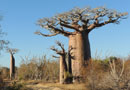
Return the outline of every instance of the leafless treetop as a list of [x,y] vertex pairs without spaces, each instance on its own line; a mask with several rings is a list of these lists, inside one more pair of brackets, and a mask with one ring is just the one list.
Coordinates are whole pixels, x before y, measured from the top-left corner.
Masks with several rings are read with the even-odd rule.
[[13,55],[14,54],[18,52],[19,50],[15,48],[7,48],[7,52],[8,52]]
[[[100,27],[110,23],[114,23],[118,24],[119,23],[121,19],[123,19],[127,18],[127,14],[129,13],[122,13],[115,11],[117,10],[108,9],[104,7],[93,8],[93,9],[89,7],[85,7],[87,8],[75,8],[68,12],[63,13],[55,15],[54,17],[48,18],[43,18],[39,20],[37,24],[41,26],[41,27],[46,29],[50,31],[50,34],[44,34],[39,31],[35,32],[37,34],[42,35],[47,37],[48,36],[54,36],[60,33],[61,34],[65,35],[63,36],[68,36],[74,34],[76,33],[74,32],[80,32],[84,31],[89,32],[94,29],[98,27]],[[67,31],[66,29],[68,28],[72,30],[73,31]]]
[[65,55],[66,53],[64,47],[64,46],[61,42],[57,41],[56,40],[56,44],[62,49],[60,51],[57,47],[56,49],[53,45],[50,49],[52,50],[58,54],[61,55]]

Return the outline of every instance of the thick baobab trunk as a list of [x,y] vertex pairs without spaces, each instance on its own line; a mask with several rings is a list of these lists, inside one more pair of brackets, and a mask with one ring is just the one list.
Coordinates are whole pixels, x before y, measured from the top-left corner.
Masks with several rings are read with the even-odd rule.
[[69,36],[69,49],[73,48],[72,49],[71,52],[70,50],[71,55],[69,55],[69,61],[73,62],[71,63],[72,73],[72,74],[74,77],[80,75],[78,74],[79,72],[79,64],[77,58],[76,51],[77,53],[76,49],[77,51],[76,46],[77,39],[76,41],[76,35],[73,35]]
[[[76,40],[75,35],[70,35],[69,38],[69,46],[68,57],[68,61],[69,71],[72,75],[73,73],[74,72],[75,72],[73,67],[77,64],[75,64],[76,56]],[[75,69],[77,69],[76,67]]]
[[77,43],[76,42],[77,51],[76,49],[77,53],[77,60],[81,60],[80,61],[81,64],[85,64],[91,57],[90,45],[89,41],[88,34],[87,32],[83,32],[81,33],[77,33],[76,37]]
[[15,59],[13,55],[11,53],[10,60],[10,79],[14,79],[15,77]]
[[66,83],[65,82],[67,69],[67,65],[65,59],[65,57],[64,56],[60,56],[60,84]]
[[74,56],[74,58],[71,58],[72,64],[72,71],[73,79],[74,81],[80,79],[78,78],[82,77],[81,72],[82,74],[82,68],[85,64],[86,66],[87,60],[88,62],[91,57],[90,46],[88,37],[88,33],[84,32],[81,33],[77,33],[76,35],[71,35],[69,38],[69,48],[72,47],[73,48],[72,52],[72,56]]

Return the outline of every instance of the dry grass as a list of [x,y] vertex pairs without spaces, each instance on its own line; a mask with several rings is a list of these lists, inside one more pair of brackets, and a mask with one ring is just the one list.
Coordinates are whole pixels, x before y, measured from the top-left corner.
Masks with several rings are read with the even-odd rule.
[[54,60],[47,59],[46,56],[44,56],[40,58],[36,57],[28,58],[29,57],[23,58],[22,58],[23,60],[20,66],[17,71],[17,79],[22,80],[41,80],[45,82],[57,82],[59,78],[59,62]]
[[[9,88],[16,88],[16,90],[21,90],[21,89],[18,88],[22,88],[22,90],[60,90],[130,90],[130,58],[129,58],[124,61],[121,60],[123,59],[117,58],[108,58],[110,59],[102,60],[92,60],[88,65],[83,71],[84,77],[85,84],[81,84],[77,83],[73,84],[60,84],[58,83],[59,79],[59,66],[58,62],[52,61],[43,60],[39,60],[42,62],[35,61],[35,59],[32,60],[32,58],[29,62],[25,63],[25,62],[16,70],[19,70],[16,75],[25,77],[26,78],[22,78],[14,83],[10,84],[10,81],[9,84]],[[8,70],[4,70],[6,69],[2,70],[5,74],[4,75],[2,71],[1,74],[0,85],[4,84],[3,79],[6,83],[7,84],[8,82],[8,76],[4,76]],[[37,77],[42,70],[41,78]],[[24,76],[29,76],[36,76],[32,78],[29,78]],[[37,68],[39,69],[35,71],[34,69],[38,67],[42,67],[41,68]],[[5,79],[3,78],[7,78],[7,82]],[[53,82],[53,78],[56,79]],[[32,70],[33,72],[31,73],[30,71]],[[53,77],[57,77],[58,78],[55,78]],[[27,68],[30,67],[32,68]],[[24,72],[25,71],[27,72]]]
[[33,90],[86,90],[86,85],[84,84],[67,84],[53,83],[46,83],[41,81],[29,80],[27,81],[20,81],[20,83],[24,83],[26,86],[27,87]]
[[66,84],[52,83],[38,83],[40,84],[32,85],[27,85],[27,87],[31,88],[35,89],[33,88],[38,89],[39,88],[40,89],[41,87],[41,90],[45,90],[43,89],[48,90],[86,90],[85,84]]
[[130,61],[129,59],[124,61],[122,59],[118,58],[115,58],[111,59],[110,57],[109,62],[107,59],[107,63],[104,59],[104,61],[100,60],[93,60],[89,65],[86,71],[86,75],[85,73],[86,79],[86,85],[88,89],[89,90],[130,90],[130,67],[129,65]]

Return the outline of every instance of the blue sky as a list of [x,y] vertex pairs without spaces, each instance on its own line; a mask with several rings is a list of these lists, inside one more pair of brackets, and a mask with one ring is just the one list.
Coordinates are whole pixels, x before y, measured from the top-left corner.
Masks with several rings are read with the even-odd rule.
[[[68,43],[68,39],[60,35],[57,36],[52,38],[47,38],[33,34],[37,29],[41,29],[36,24],[37,20],[44,17],[50,17],[56,14],[64,12],[70,10],[75,7],[80,7],[82,8],[88,6],[92,7],[92,8],[100,6],[106,6],[107,8],[114,9],[120,12],[126,12],[130,13],[130,0],[0,0],[0,13],[3,17],[3,19],[0,23],[4,32],[7,32],[7,36],[3,38],[6,39],[10,41],[11,43],[9,46],[13,48],[17,48],[21,50],[16,54],[15,53],[16,62],[16,66],[20,66],[19,65],[21,61],[21,57],[30,56],[28,57],[35,56],[42,56],[43,54],[47,54],[48,58],[52,53],[49,49],[50,46],[54,45],[54,40],[59,40],[63,42],[67,48]],[[92,56],[95,57],[96,52],[102,57],[111,55],[123,57],[128,56],[130,53],[130,29],[130,18],[124,20],[123,19],[119,25],[113,24],[107,25],[103,27],[96,29],[91,32],[89,37],[91,46]],[[10,60],[10,56],[7,52],[2,52],[0,58],[0,65],[9,67]]]

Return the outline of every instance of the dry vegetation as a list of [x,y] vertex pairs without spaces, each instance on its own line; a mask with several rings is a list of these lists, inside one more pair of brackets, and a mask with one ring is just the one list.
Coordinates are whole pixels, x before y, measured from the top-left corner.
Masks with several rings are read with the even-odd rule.
[[111,57],[108,59],[106,59],[102,61],[103,60],[92,60],[88,67],[86,71],[85,77],[87,82],[86,83],[88,89],[91,90],[130,90],[130,68],[129,63],[130,65],[130,59],[124,60],[119,59],[121,58]]
[[[22,58],[22,61],[19,67],[15,67],[15,59],[13,55],[14,54],[19,50],[15,49],[7,48],[7,46],[9,42],[4,40],[0,40],[0,51],[6,48],[9,53],[11,54],[10,73],[10,77],[9,74],[9,68],[4,67],[0,67],[0,90],[130,90],[130,57],[125,60],[120,58],[114,57],[107,58],[103,60],[95,59],[91,59],[91,53],[89,41],[89,33],[95,29],[106,25],[112,23],[119,24],[120,21],[127,18],[128,13],[122,13],[103,7],[93,8],[88,7],[84,8],[75,8],[70,11],[64,13],[58,14],[50,18],[43,18],[39,20],[38,19],[37,25],[39,25],[44,30],[46,29],[50,32],[47,34],[41,33],[40,31],[36,31],[35,34],[41,35],[47,37],[55,36],[59,34],[69,38],[68,52],[65,52],[64,45],[60,44],[62,43],[57,43],[58,46],[60,46],[61,50],[59,50],[56,48],[50,48],[55,52],[60,55],[60,63],[59,64],[59,60],[47,59],[45,54],[43,57],[37,58],[39,57],[34,57],[30,58],[28,57]],[[0,29],[0,36],[4,34]],[[60,80],[62,84],[63,85],[59,84],[59,76],[60,78],[61,76]],[[70,31],[66,29],[71,29],[74,31]],[[69,79],[71,84],[65,84],[69,82]],[[68,63],[66,63],[67,58],[68,56]],[[71,82],[73,78],[73,85]],[[78,84],[76,82],[77,80]],[[59,75],[60,72],[60,76]]]
[[20,66],[17,71],[17,76],[16,76],[18,80],[40,80],[46,82],[57,82],[59,79],[59,61],[51,60],[47,59],[45,55],[44,56],[40,58],[34,57],[30,59],[28,57],[24,58],[22,58],[22,62]]
[[46,90],[56,90],[54,89],[61,90],[130,90],[130,58],[128,58],[125,60],[123,60],[119,58],[113,57],[107,58],[103,60],[99,60],[95,59],[89,61],[91,62],[87,65],[89,66],[83,70],[83,74],[84,78],[83,78],[85,83],[83,84],[66,84],[62,85],[58,84],[59,80],[59,61],[47,59],[45,55],[41,58],[33,57],[30,60],[28,57],[22,58],[22,60],[21,65],[17,68],[16,69],[16,77],[15,81],[11,82],[10,83],[9,85],[4,81],[9,79],[9,69],[5,67],[1,67],[0,70],[0,87],[3,88],[3,87],[6,88],[2,90],[39,90],[37,89]]

